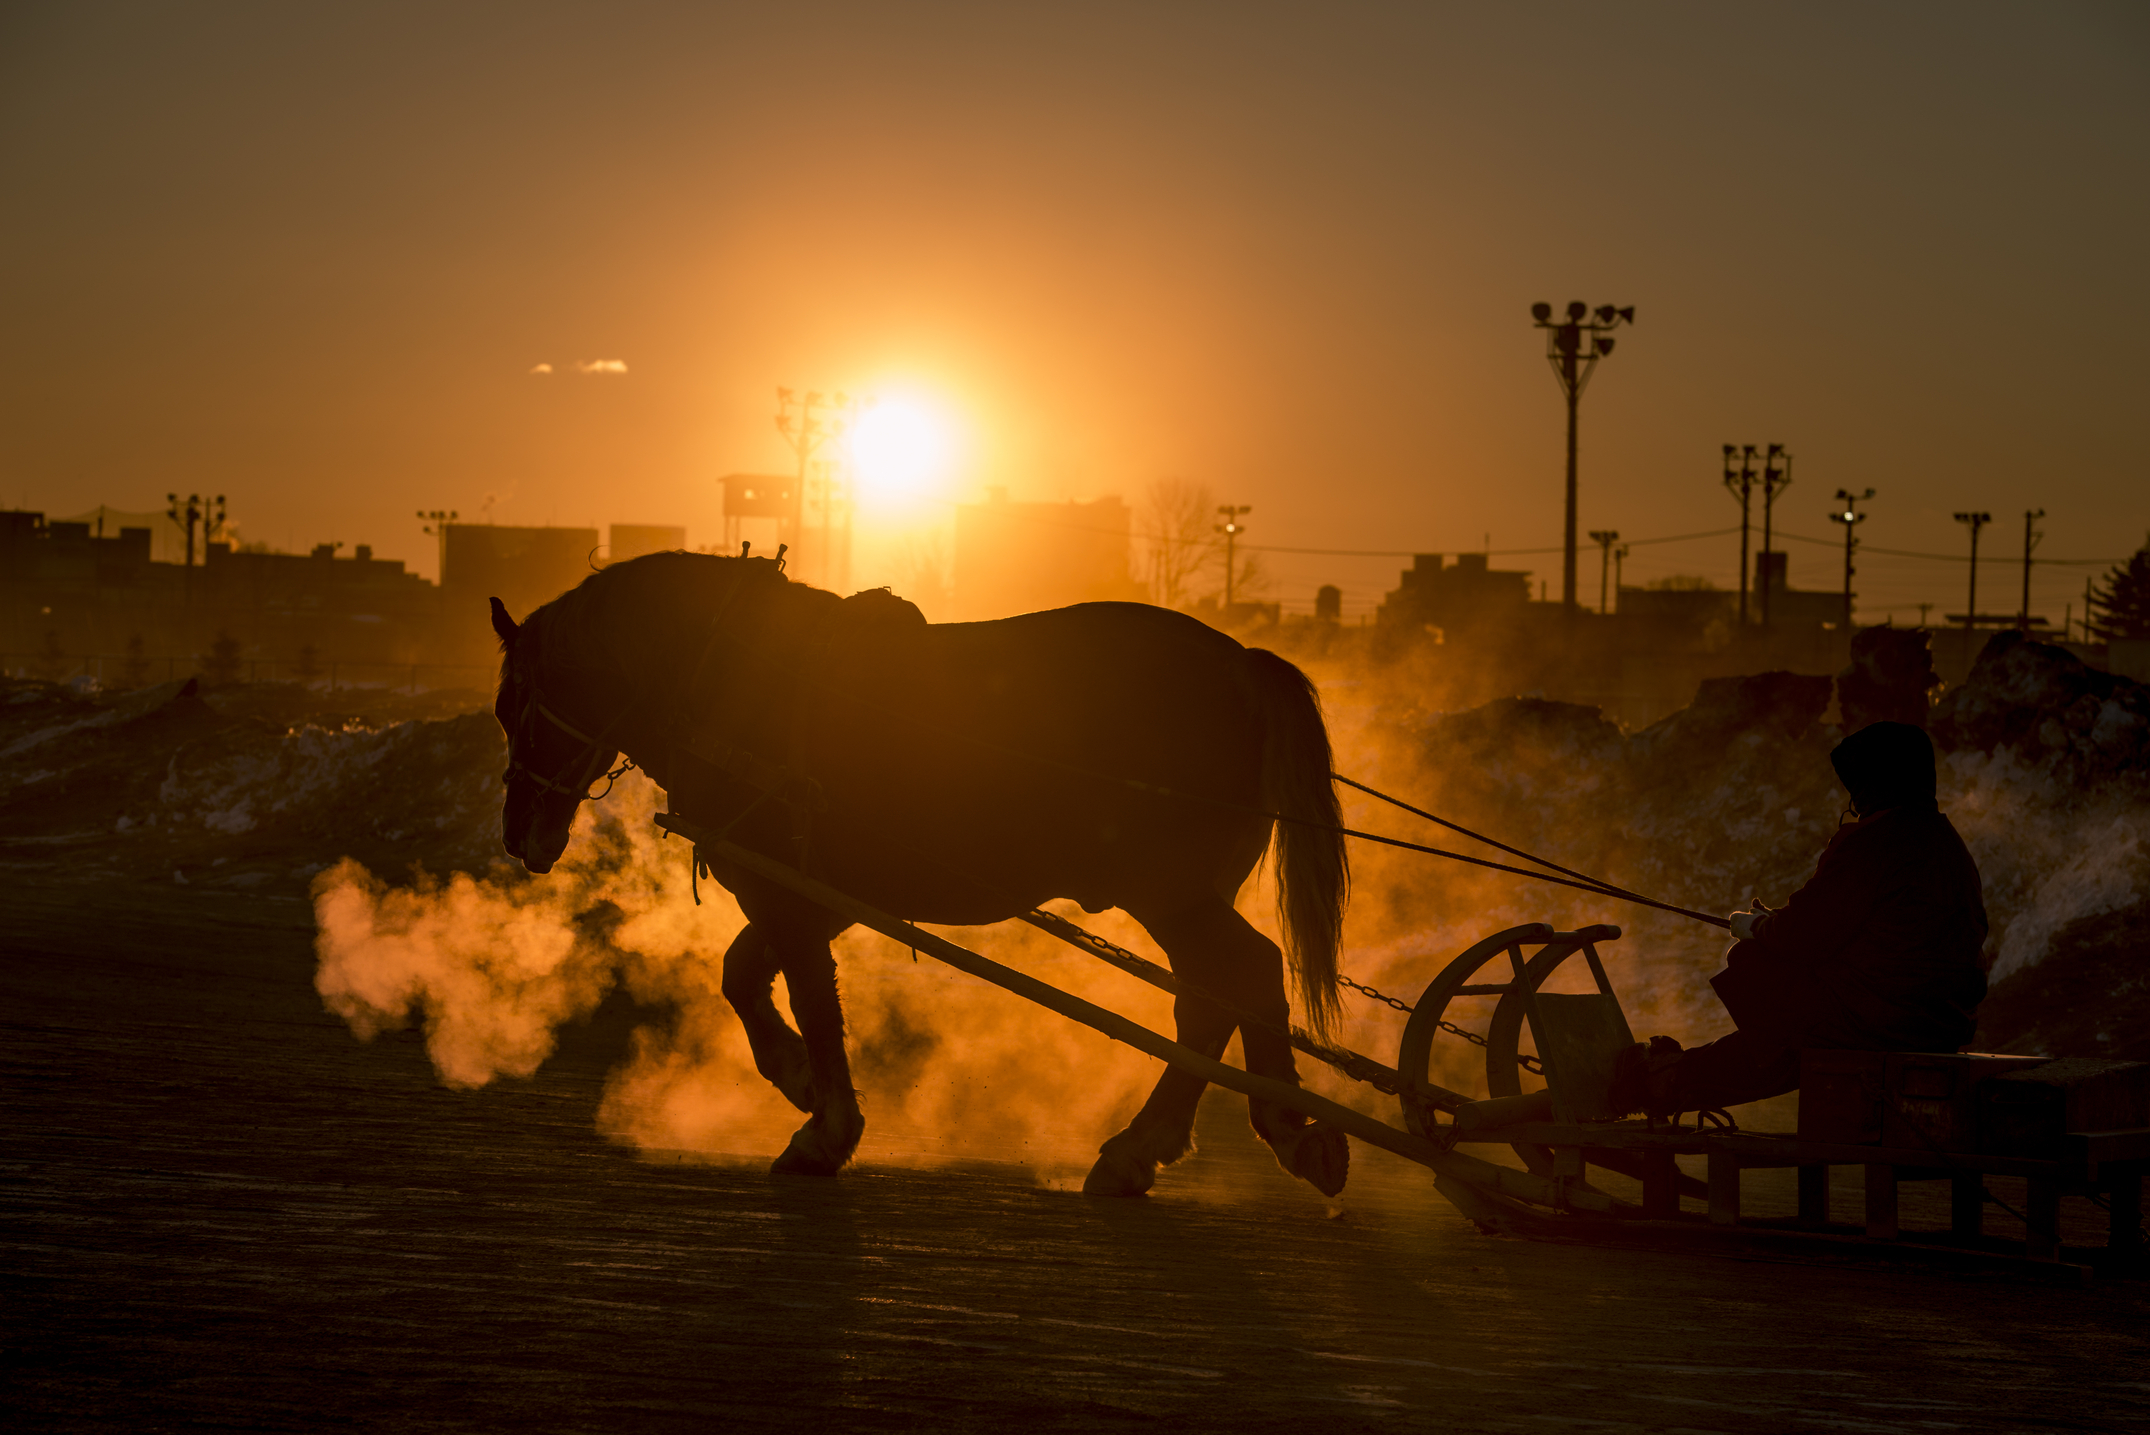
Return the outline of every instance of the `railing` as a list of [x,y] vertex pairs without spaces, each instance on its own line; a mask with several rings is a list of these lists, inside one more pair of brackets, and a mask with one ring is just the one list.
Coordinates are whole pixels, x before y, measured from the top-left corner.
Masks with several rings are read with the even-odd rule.
[[138,687],[195,675],[208,683],[237,682],[290,682],[327,692],[354,689],[416,692],[455,689],[488,691],[497,679],[497,665],[365,662],[307,662],[272,659],[240,659],[221,665],[197,655],[153,657],[130,655],[0,652],[0,676],[66,682],[85,676],[102,687]]

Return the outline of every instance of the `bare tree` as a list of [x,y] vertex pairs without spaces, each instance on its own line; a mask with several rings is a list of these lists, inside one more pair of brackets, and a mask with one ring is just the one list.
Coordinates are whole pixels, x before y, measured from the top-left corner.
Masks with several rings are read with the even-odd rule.
[[1145,488],[1140,530],[1152,600],[1160,606],[1179,609],[1195,596],[1191,590],[1204,570],[1222,560],[1221,542],[1214,529],[1216,503],[1209,487],[1185,479],[1169,478],[1152,481]]
[[1271,575],[1260,554],[1248,551],[1242,546],[1236,559],[1237,569],[1231,587],[1236,601],[1245,602],[1258,600],[1266,596],[1273,586]]

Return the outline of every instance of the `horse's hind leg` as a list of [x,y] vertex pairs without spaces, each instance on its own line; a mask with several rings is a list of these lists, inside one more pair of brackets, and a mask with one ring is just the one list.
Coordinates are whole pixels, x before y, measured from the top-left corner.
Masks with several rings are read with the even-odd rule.
[[[1284,984],[1282,956],[1275,944],[1252,927],[1229,903],[1217,897],[1166,915],[1135,914],[1165,949],[1176,974],[1186,985],[1218,998],[1248,1020],[1226,1016],[1225,1035],[1237,1024],[1249,1071],[1295,1085],[1299,1082],[1289,1037],[1290,1007]],[[1250,1100],[1250,1119],[1257,1134],[1271,1147],[1284,1169],[1332,1197],[1343,1189],[1348,1175],[1349,1144],[1341,1131],[1265,1101]],[[1181,1041],[1194,1046],[1183,1020]],[[1203,1083],[1188,1076],[1197,1098]],[[1189,1100],[1186,1116],[1191,1130],[1193,1103]],[[1202,1002],[1202,1009],[1216,1010],[1214,1003]]]
[[[1106,1141],[1082,1188],[1086,1194],[1101,1196],[1140,1196],[1151,1188],[1159,1166],[1171,1164],[1192,1149],[1192,1129],[1199,1100],[1207,1082],[1177,1067],[1167,1067],[1151,1094],[1127,1128]],[[1182,994],[1174,1002],[1178,1041],[1213,1058],[1221,1056],[1235,1027],[1234,1019],[1215,1004],[1201,997]]]
[[772,997],[772,984],[781,966],[780,958],[764,931],[751,922],[737,936],[723,958],[722,991],[737,1012],[752,1049],[757,1069],[800,1111],[814,1111],[815,1087],[806,1043],[778,1012]]
[[790,1003],[805,1045],[812,1074],[813,1105],[810,1119],[794,1135],[786,1150],[773,1165],[774,1172],[791,1174],[834,1175],[852,1158],[863,1133],[863,1118],[849,1070],[834,960],[826,934],[779,939]]

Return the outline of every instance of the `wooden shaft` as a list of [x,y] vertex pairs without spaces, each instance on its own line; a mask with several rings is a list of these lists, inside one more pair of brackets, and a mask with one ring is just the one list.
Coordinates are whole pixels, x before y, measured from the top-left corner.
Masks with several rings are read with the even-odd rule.
[[1741,1170],[1737,1155],[1721,1147],[1714,1147],[1707,1153],[1708,1217],[1712,1224],[1737,1225],[1740,1216]]
[[1870,1239],[1894,1241],[1899,1235],[1897,1167],[1884,1163],[1866,1163],[1864,1167],[1864,1197],[1866,1234]]
[[1827,1164],[1811,1163],[1797,1166],[1797,1185],[1798,1219],[1802,1224],[1819,1227],[1829,1224],[1829,1168]]
[[1951,1235],[1956,1240],[1974,1242],[1981,1237],[1983,1228],[1984,1187],[1982,1178],[1977,1172],[1956,1172],[1951,1175]]
[[[1202,1077],[1205,1081],[1326,1122],[1364,1141],[1430,1167],[1439,1175],[1472,1182],[1536,1204],[1610,1212],[1625,1205],[1602,1193],[1569,1183],[1564,1191],[1555,1182],[1457,1153],[1289,1083],[1254,1074],[1206,1056],[1122,1016],[971,951],[859,901],[788,866],[726,840],[699,843],[705,851],[858,924],[1099,1031],[1138,1050]],[[693,840],[692,825],[674,818],[667,825]]]

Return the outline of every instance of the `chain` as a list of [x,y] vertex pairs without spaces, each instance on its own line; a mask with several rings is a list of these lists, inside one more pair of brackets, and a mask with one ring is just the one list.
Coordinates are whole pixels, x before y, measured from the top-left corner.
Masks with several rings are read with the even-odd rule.
[[1372,999],[1382,1002],[1395,1009],[1407,1013],[1412,1013],[1414,1008],[1400,999],[1390,996],[1339,973],[1336,978],[1337,983]]
[[[1336,980],[1339,985],[1349,988],[1369,998],[1383,1003],[1396,1010],[1409,1014],[1415,1011],[1414,1007],[1403,1001],[1338,973]],[[1436,1023],[1439,1030],[1482,1048],[1488,1044],[1484,1037],[1444,1019]],[[1518,1056],[1518,1064],[1534,1074],[1543,1074],[1542,1062],[1535,1056],[1524,1054]]]

